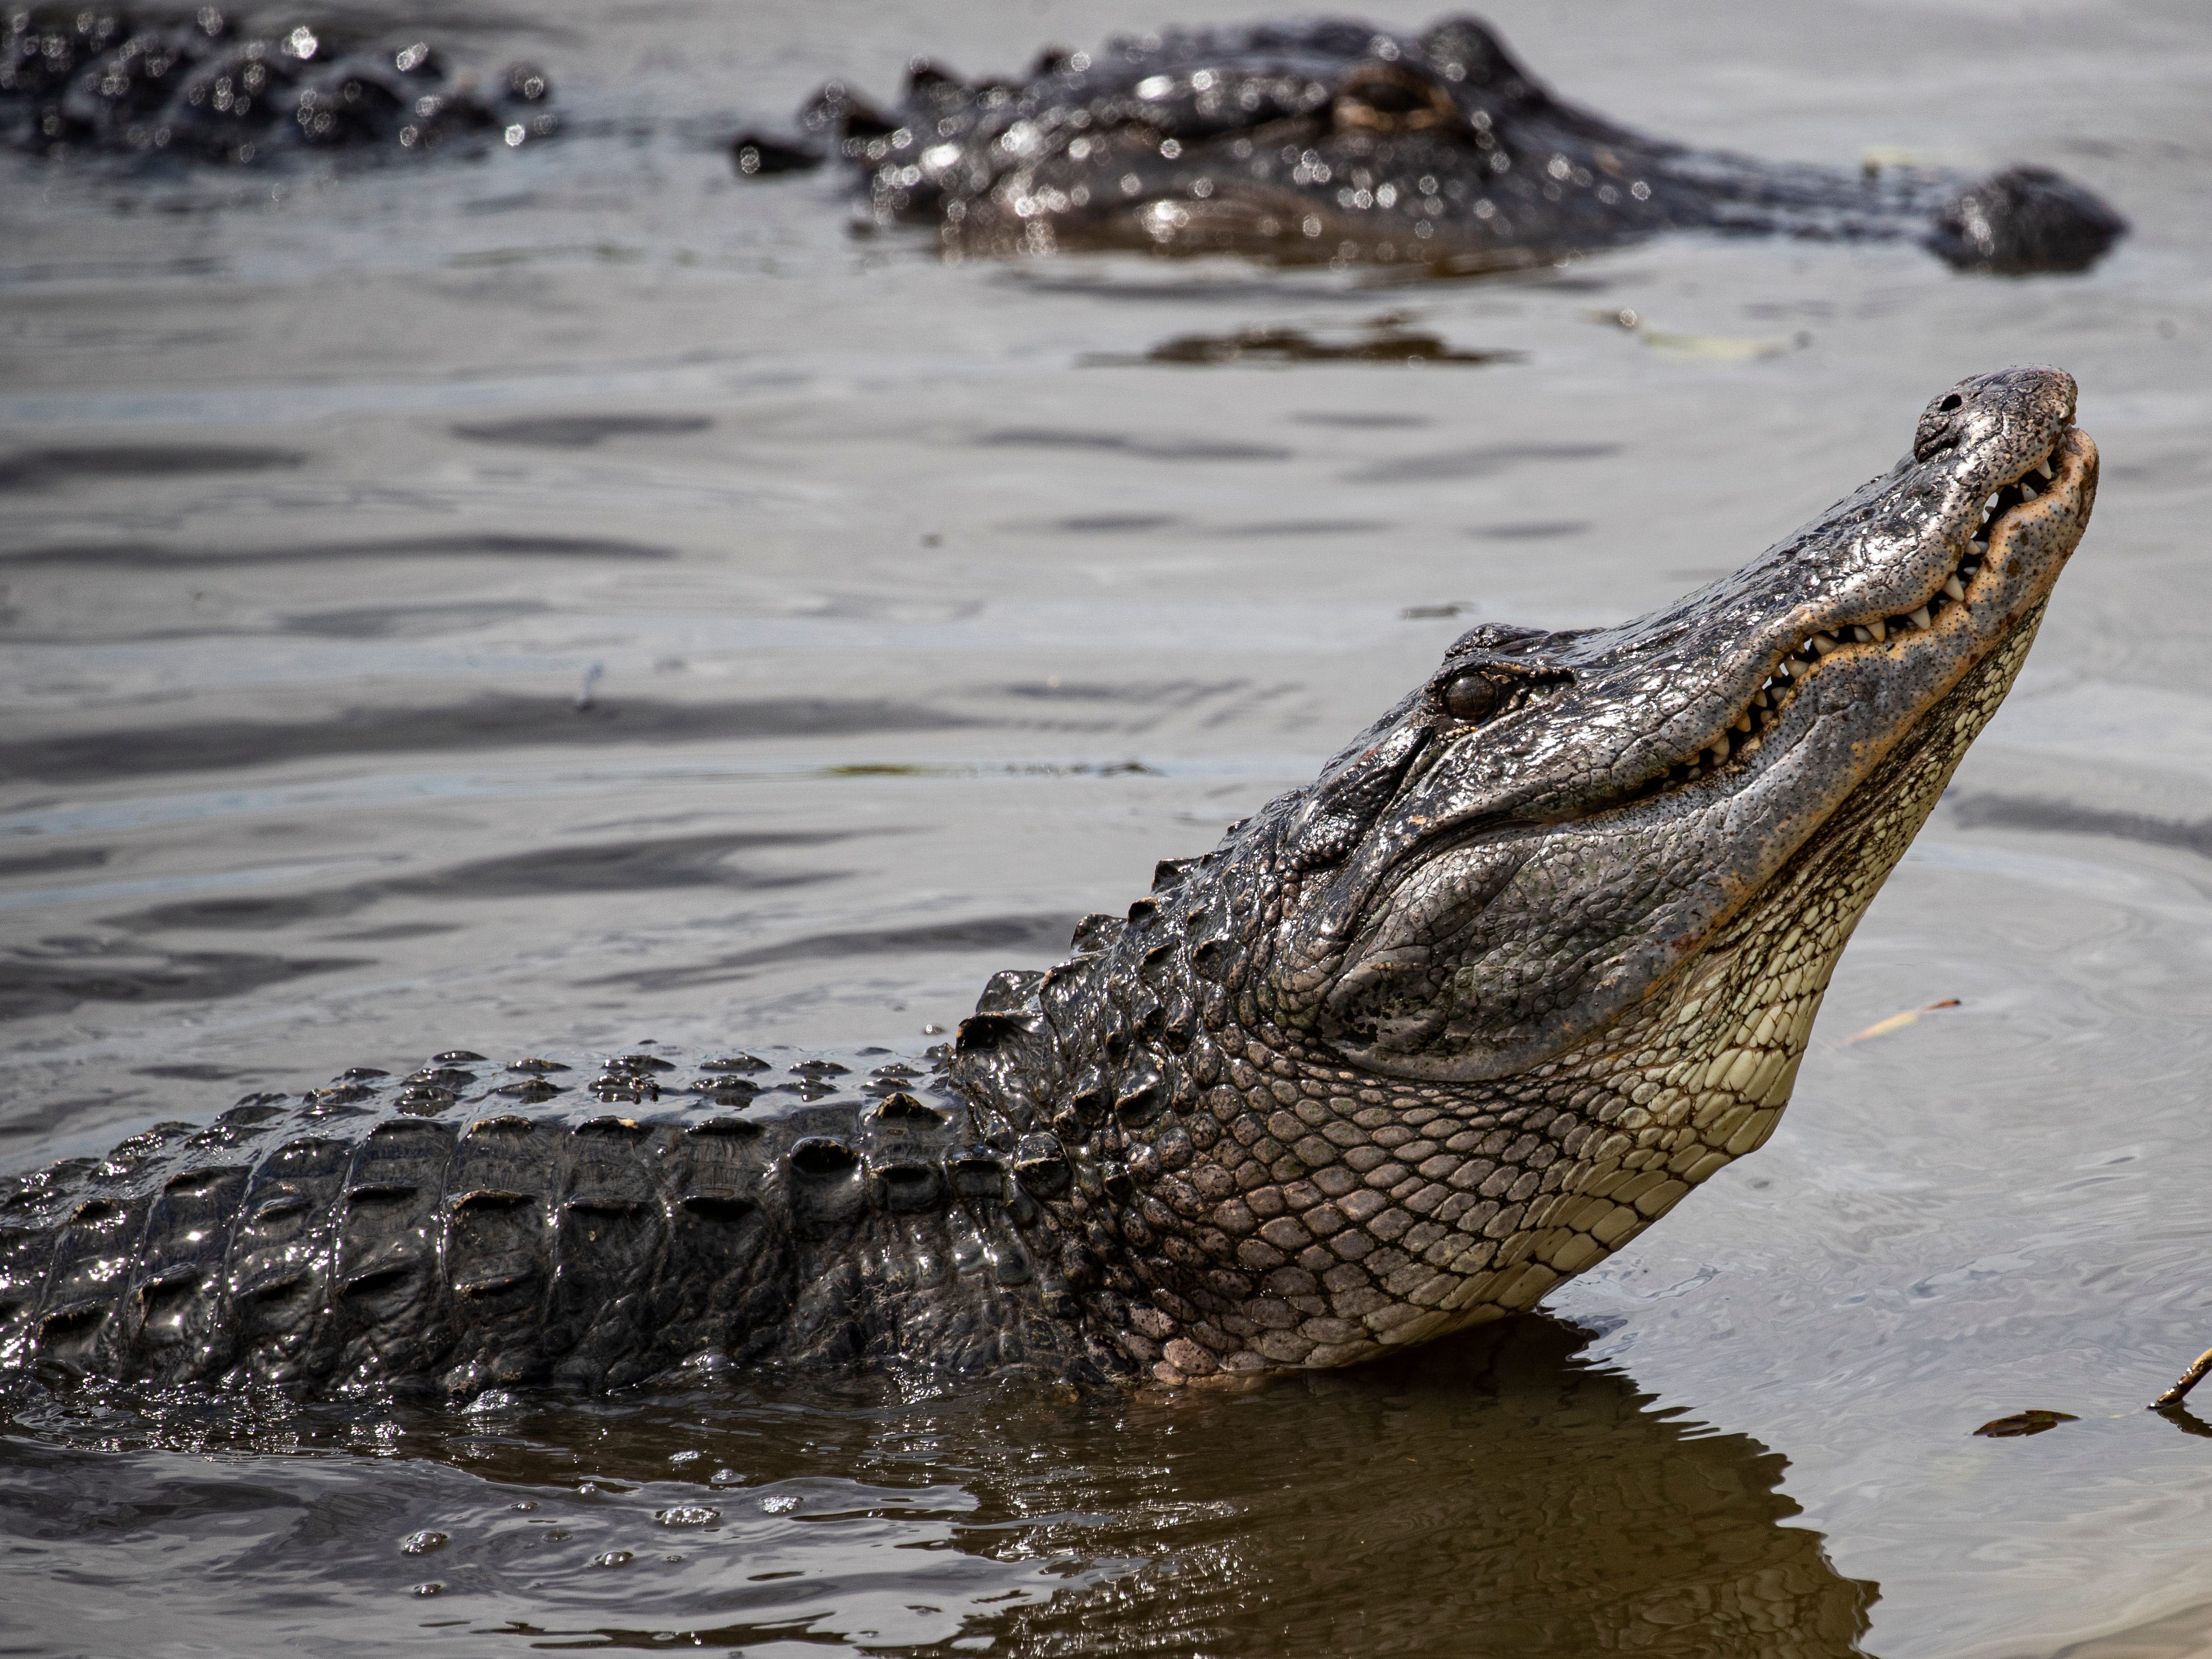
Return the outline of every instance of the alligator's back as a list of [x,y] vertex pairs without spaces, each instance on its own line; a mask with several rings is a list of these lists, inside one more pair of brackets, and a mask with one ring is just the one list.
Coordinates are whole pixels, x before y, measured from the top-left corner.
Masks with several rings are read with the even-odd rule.
[[[274,1385],[305,1393],[392,1386],[459,1396],[518,1383],[613,1389],[684,1366],[874,1363],[956,1376],[1012,1367],[1060,1375],[1085,1369],[1081,1340],[1048,1310],[1060,1301],[1038,1206],[1013,1175],[1017,1148],[983,1142],[932,1060],[908,1065],[872,1050],[841,1060],[621,1056],[596,1076],[581,1058],[526,1060],[502,1074],[453,1052],[404,1080],[358,1070],[299,1099],[251,1096],[208,1125],[158,1123],[109,1153],[0,1181],[0,1376],[94,1376],[140,1384]],[[1024,1177],[1043,1191],[1066,1178],[1049,1148],[1022,1147]]]

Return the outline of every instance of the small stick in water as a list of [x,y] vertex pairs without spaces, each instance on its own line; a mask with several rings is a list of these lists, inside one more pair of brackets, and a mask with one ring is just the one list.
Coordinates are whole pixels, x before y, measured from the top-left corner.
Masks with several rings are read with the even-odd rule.
[[2212,1372],[2212,1349],[2209,1349],[2191,1364],[2179,1380],[2153,1403],[2151,1409],[2157,1410],[2179,1406],[2196,1386]]

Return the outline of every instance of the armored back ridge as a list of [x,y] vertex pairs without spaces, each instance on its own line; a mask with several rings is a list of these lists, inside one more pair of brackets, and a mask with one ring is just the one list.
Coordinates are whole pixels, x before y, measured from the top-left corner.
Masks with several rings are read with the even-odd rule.
[[15,5],[0,17],[0,145],[55,158],[94,155],[153,164],[197,162],[240,167],[342,152],[421,156],[438,150],[511,149],[551,137],[558,129],[544,70],[522,63],[489,76],[457,66],[441,47],[404,33],[379,40],[356,37],[334,20],[291,19],[261,34],[239,29],[218,6],[157,4],[127,11],[104,5]]
[[807,1058],[781,1077],[754,1055],[691,1061],[672,1053],[620,1056],[587,1087],[573,1081],[582,1058],[522,1061],[520,1082],[471,1070],[481,1057],[453,1052],[404,1080],[357,1072],[297,1103],[250,1098],[206,1126],[159,1124],[98,1160],[73,1160],[0,1189],[0,1365],[148,1383],[297,1386],[317,1393],[392,1383],[453,1395],[526,1385],[614,1389],[687,1367],[702,1376],[749,1364],[894,1367],[933,1382],[1026,1366],[1054,1375],[1102,1375],[1120,1356],[1088,1354],[1074,1327],[1047,1311],[1058,1287],[1039,1239],[1040,1214],[1004,1152],[976,1142],[965,1106],[937,1066],[878,1065],[852,1089],[869,1056]]
[[2093,505],[2098,462],[2063,372],[2032,368],[1971,379],[1927,407],[1904,459],[1741,570],[1650,616],[1603,630],[1480,628],[1305,787],[1273,800],[1200,859],[1168,861],[1126,915],[1088,918],[1060,965],[994,977],[951,1047],[915,1064],[852,1060],[623,1055],[586,1088],[573,1062],[530,1060],[488,1081],[457,1051],[402,1082],[354,1073],[295,1106],[257,1097],[204,1128],[160,1124],[115,1150],[0,1185],[0,1369],[147,1382],[418,1388],[456,1396],[524,1383],[599,1389],[743,1364],[887,1367],[925,1388],[1003,1371],[1181,1385],[1349,1362],[1521,1309],[1620,1246],[1771,1131],[1790,1094],[1825,988],[1851,931],[2014,679]]

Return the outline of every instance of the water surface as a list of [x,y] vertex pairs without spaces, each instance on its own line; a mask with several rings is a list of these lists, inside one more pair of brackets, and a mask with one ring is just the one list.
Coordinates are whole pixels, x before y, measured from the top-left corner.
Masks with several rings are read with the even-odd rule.
[[[2198,529],[2212,497],[2212,219],[2205,203],[2212,29],[2192,5],[1494,6],[1507,39],[1565,94],[1654,131],[1775,156],[2055,165],[2116,201],[2136,234],[2084,278],[1964,279],[1914,250],[1673,240],[1506,281],[1376,285],[1354,274],[1112,258],[948,265],[913,240],[855,236],[830,180],[736,181],[720,141],[835,74],[886,94],[915,52],[981,73],[1121,28],[1248,12],[1220,4],[568,4],[441,23],[470,58],[549,64],[569,134],[477,163],[143,179],[0,161],[0,1155],[12,1169],[357,1065],[567,1042],[926,1045],[997,968],[1054,961],[1069,927],[1313,769],[1478,620],[1591,624],[1654,606],[1747,558],[1899,453],[1922,403],[1960,375],[2021,361],[2070,368],[2106,462],[2098,517],[2020,687],[1857,934],[1776,1139],[1531,1320],[1375,1369],[1177,1406],[996,1396],[914,1403],[821,1388],[431,1417],[376,1410],[226,1416],[97,1400],[33,1402],[0,1437],[0,1643],[14,1652],[143,1655],[696,1645],[763,1654],[877,1651],[2101,1656],[2212,1651],[2212,1439],[2140,1409],[2212,1335],[2206,1259],[2212,971],[2212,592]],[[1975,1439],[1975,1425],[2029,1406],[2079,1419],[2029,1439]],[[1861,1042],[1875,1021],[1954,998],[1958,1005]]]

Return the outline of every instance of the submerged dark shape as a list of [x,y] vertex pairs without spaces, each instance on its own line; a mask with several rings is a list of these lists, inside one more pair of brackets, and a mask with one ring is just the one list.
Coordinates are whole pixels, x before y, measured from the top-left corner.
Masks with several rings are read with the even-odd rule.
[[2039,167],[2015,167],[1977,182],[1937,169],[1838,170],[1751,159],[1647,137],[1553,97],[1478,19],[1455,16],[1413,36],[1345,19],[1183,31],[1110,41],[1096,54],[1048,52],[1024,79],[963,83],[933,64],[918,64],[896,107],[877,112],[834,82],[800,112],[795,134],[739,137],[733,151],[740,173],[763,176],[837,157],[856,169],[876,222],[938,225],[948,248],[984,254],[1125,246],[1171,252],[1231,252],[1285,261],[1414,262],[1463,272],[1530,264],[1682,228],[1844,240],[1917,240],[1956,267],[2008,273],[2081,270],[2127,228],[2119,215],[2087,191]]
[[1178,1384],[1352,1363],[1521,1310],[1633,1237],[1726,1164],[1765,1141],[1789,1099],[1824,991],[1850,933],[2013,681],[2093,504],[2098,464],[2063,372],[2024,368],[1968,380],[1925,409],[1906,458],[1735,574],[1635,622],[1570,633],[1484,625],[1304,787],[1273,800],[1200,858],[1163,862],[1148,897],[1079,925],[1066,963],[994,977],[951,1046],[924,1061],[631,1055],[532,1059],[498,1074],[454,1049],[403,1080],[359,1070],[296,1101],[255,1096],[209,1127],[159,1123],[112,1152],[0,1183],[0,1370],[167,1384],[413,1387],[453,1395],[525,1383],[604,1388],[741,1364],[886,1367],[928,1387],[1005,1370]]
[[424,153],[459,139],[511,148],[552,134],[556,125],[544,71],[520,63],[489,80],[451,65],[443,52],[422,41],[398,39],[376,46],[346,43],[334,27],[295,20],[261,35],[241,33],[217,6],[133,12],[101,4],[32,6],[8,12],[0,33],[0,143],[51,155],[92,153],[246,164],[289,152],[366,149]]

